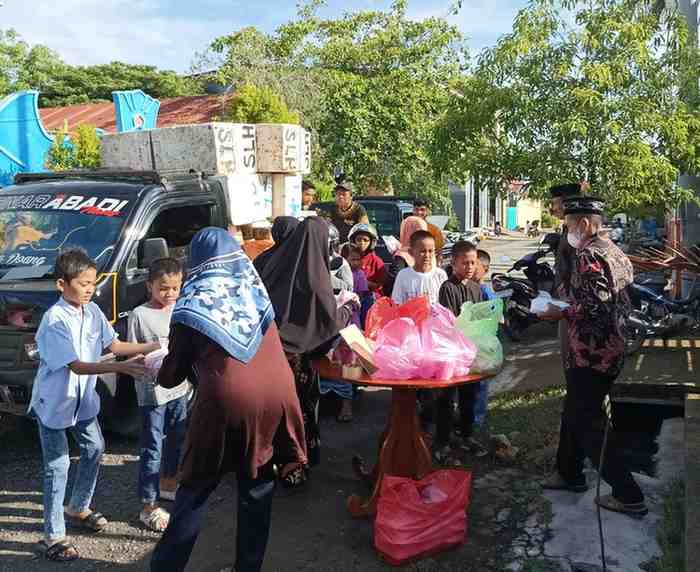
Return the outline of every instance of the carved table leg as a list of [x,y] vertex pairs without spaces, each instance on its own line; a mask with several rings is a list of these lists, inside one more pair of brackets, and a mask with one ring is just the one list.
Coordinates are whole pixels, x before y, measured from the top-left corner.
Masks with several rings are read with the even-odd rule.
[[431,452],[423,437],[416,409],[416,390],[394,388],[392,392],[392,401],[389,425],[384,441],[380,448],[378,461],[373,472],[375,476],[373,489],[369,499],[363,499],[357,495],[352,495],[348,500],[347,504],[352,517],[374,516],[384,474],[420,479],[432,470]]

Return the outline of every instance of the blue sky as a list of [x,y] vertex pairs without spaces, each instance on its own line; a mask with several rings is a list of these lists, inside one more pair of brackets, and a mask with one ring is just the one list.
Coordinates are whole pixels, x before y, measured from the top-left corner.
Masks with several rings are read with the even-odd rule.
[[[57,51],[68,63],[85,65],[119,60],[131,63],[144,63],[181,72],[188,70],[195,52],[203,50],[215,38],[251,24],[268,32],[292,18],[296,12],[296,0],[0,0],[0,29],[14,28],[29,43],[42,43]],[[516,12],[527,4],[527,0],[463,0],[463,6],[458,15],[448,17],[467,37],[472,54],[492,44],[503,34],[509,32]],[[364,9],[382,9],[391,5],[391,0],[328,0],[323,13],[330,15]],[[418,19],[436,15],[445,16],[454,0],[408,0],[410,16]]]

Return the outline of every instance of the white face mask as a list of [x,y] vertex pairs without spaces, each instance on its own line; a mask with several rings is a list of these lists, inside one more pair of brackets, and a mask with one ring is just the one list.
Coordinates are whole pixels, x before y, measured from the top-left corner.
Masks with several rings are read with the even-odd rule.
[[567,234],[567,240],[571,247],[575,249],[579,249],[582,245],[584,241],[583,236],[576,230],[568,229]]

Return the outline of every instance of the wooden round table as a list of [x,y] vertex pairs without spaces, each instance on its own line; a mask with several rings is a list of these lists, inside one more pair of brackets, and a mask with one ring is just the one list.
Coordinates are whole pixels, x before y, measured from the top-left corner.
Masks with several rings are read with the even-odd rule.
[[364,372],[357,378],[344,377],[341,366],[332,363],[326,357],[313,362],[313,366],[322,378],[345,381],[356,385],[388,388],[392,389],[392,405],[387,427],[380,438],[378,460],[372,472],[363,471],[356,463],[354,468],[360,477],[369,481],[372,487],[372,492],[369,498],[364,499],[357,495],[353,495],[348,498],[347,505],[352,517],[367,517],[375,514],[382,480],[384,475],[400,476],[420,479],[433,470],[431,451],[421,430],[416,408],[417,389],[442,389],[481,381],[491,376],[483,375],[472,375],[445,380],[426,379],[394,380],[383,380],[371,378]]

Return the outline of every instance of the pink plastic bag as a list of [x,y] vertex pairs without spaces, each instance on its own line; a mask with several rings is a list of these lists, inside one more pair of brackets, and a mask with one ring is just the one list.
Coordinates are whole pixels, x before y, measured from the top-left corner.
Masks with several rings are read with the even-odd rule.
[[458,470],[440,470],[432,473],[418,481],[403,477],[385,476],[382,481],[374,532],[375,548],[385,560],[394,565],[398,565],[445,550],[460,544],[465,540],[467,523],[466,510],[469,503],[471,476],[470,472]]
[[374,359],[379,370],[372,375],[375,379],[397,379],[402,380],[416,378],[418,374],[422,354],[421,341],[418,329],[411,318],[399,318],[393,320],[384,326],[379,333],[375,344]]
[[427,319],[421,326],[421,343],[423,351],[423,355],[418,373],[421,378],[426,379],[448,380],[454,377],[467,376],[477,353],[477,347],[453,326],[455,317],[450,313],[450,319],[437,313]]

